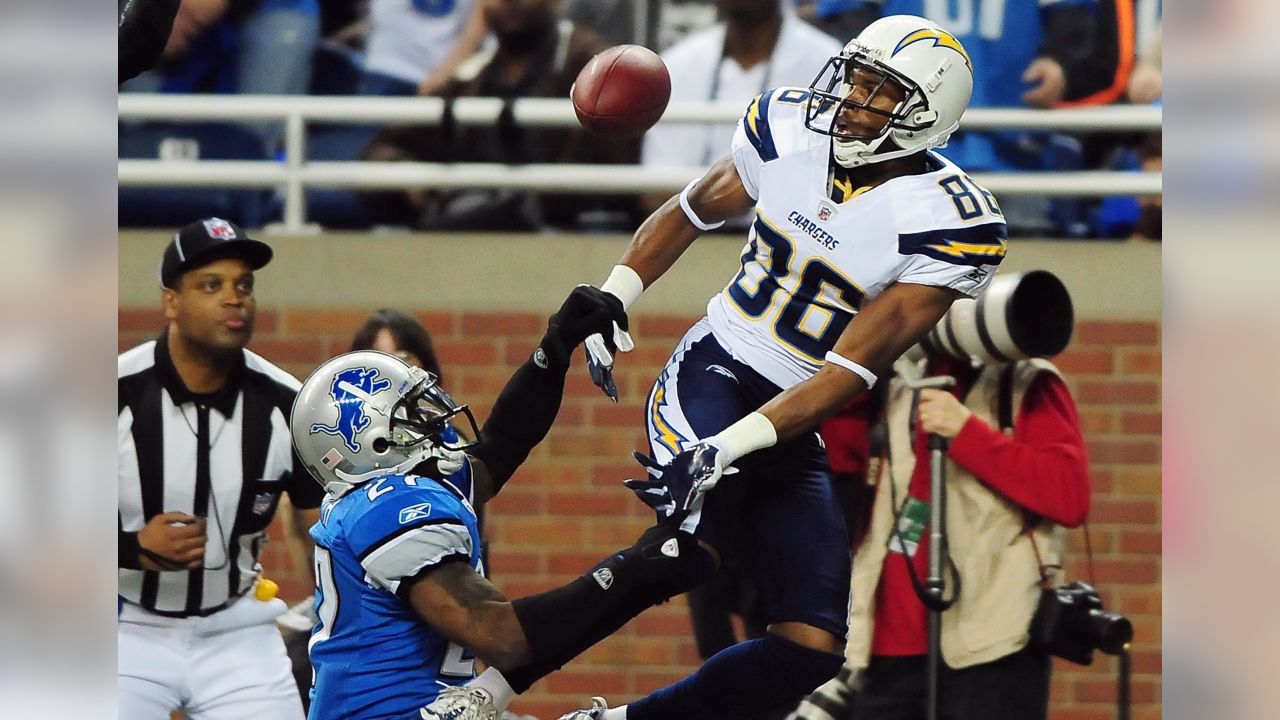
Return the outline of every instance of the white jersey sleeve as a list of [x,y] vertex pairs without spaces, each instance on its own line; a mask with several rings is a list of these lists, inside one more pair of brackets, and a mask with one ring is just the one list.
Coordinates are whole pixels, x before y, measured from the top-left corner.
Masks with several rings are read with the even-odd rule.
[[732,156],[739,175],[751,198],[759,199],[760,178],[764,165],[777,159],[781,156],[803,148],[813,138],[804,130],[802,104],[808,97],[808,91],[801,88],[782,87],[764,92],[752,100],[738,124],[731,145]]
[[760,113],[760,104],[764,94],[753,99],[746,112],[737,125],[731,145],[731,150],[734,163],[740,178],[749,195],[758,200],[760,175],[764,164],[769,158],[762,145],[759,134],[759,129],[763,123],[767,123],[767,118],[762,121]]
[[895,200],[902,206],[898,216],[912,218],[905,226],[899,228],[898,253],[905,258],[897,282],[949,287],[973,298],[986,288],[1007,251],[1007,228],[1001,211],[993,196],[962,172],[942,173],[943,179],[935,183],[916,185],[913,192],[904,193]]

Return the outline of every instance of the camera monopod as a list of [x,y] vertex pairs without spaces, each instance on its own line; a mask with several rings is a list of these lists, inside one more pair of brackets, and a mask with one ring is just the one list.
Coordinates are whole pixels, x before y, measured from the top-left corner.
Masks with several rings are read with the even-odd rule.
[[[939,700],[938,696],[941,655],[940,651],[942,614],[954,601],[954,597],[947,599],[943,563],[947,553],[945,528],[946,488],[946,457],[948,440],[939,434],[930,434],[928,439],[930,454],[930,501],[929,544],[927,560],[928,570],[921,599],[929,610],[928,620],[927,693],[927,720],[937,720]],[[914,378],[900,373],[903,382],[914,394],[910,427],[914,428],[919,392],[924,389],[949,389],[955,385],[955,379],[949,376]]]

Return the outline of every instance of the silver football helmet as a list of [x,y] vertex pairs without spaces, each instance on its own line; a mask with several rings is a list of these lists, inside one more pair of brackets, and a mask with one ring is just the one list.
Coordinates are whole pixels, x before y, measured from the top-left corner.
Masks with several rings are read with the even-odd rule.
[[338,496],[377,476],[406,471],[434,458],[436,475],[445,476],[460,469],[465,461],[463,445],[449,424],[458,415],[467,417],[475,438],[480,434],[468,406],[460,406],[440,387],[436,376],[387,353],[358,350],[327,360],[306,379],[298,393],[292,410],[291,429],[294,446],[304,465],[329,493]]
[[[955,37],[928,19],[909,15],[894,15],[875,20],[824,65],[811,85],[805,123],[810,130],[833,137],[833,156],[842,167],[850,168],[897,158],[946,144],[968,106],[973,89],[973,71],[970,56]],[[865,111],[884,118],[884,124],[873,133],[861,135],[837,126],[844,110]],[[874,100],[889,85],[904,98],[891,110],[873,106]],[[855,76],[865,74],[873,84],[864,98],[853,98]]]

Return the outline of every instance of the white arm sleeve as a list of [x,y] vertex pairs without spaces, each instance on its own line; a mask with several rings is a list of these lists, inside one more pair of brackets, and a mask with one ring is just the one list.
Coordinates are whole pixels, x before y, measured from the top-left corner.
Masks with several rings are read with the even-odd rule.
[[413,528],[386,541],[363,557],[361,563],[366,572],[366,579],[371,585],[396,593],[403,578],[412,577],[426,568],[439,563],[446,558],[456,556],[469,558],[474,548],[467,527],[459,523],[440,523]]

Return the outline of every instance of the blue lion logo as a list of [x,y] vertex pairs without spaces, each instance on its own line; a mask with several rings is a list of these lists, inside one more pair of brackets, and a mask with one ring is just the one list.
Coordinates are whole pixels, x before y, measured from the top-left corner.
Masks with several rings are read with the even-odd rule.
[[343,386],[348,385],[362,391],[367,396],[390,388],[392,383],[390,379],[378,377],[379,370],[360,367],[344,370],[335,376],[331,385],[330,394],[339,412],[337,422],[332,426],[314,422],[309,430],[312,434],[320,432],[341,437],[347,448],[353,452],[360,452],[360,445],[355,438],[356,434],[368,427],[371,421],[366,413],[363,398]]

